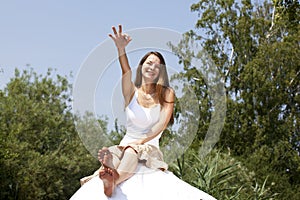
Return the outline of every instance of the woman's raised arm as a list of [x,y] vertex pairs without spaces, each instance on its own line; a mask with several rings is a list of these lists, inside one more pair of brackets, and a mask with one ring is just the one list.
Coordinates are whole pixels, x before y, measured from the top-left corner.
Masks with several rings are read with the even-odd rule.
[[124,98],[126,107],[129,103],[131,98],[133,93],[134,93],[134,85],[132,81],[132,73],[131,68],[129,64],[125,49],[129,42],[132,40],[130,36],[126,34],[122,33],[122,27],[120,24],[118,32],[114,26],[112,28],[114,35],[113,34],[109,34],[109,38],[110,36],[115,43],[115,44],[118,50],[119,62],[121,66],[122,72],[122,91]]

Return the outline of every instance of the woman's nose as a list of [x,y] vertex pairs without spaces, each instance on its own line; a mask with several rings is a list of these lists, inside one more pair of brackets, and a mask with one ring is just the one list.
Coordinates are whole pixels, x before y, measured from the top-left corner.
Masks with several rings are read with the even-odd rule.
[[154,70],[155,66],[155,64],[152,64],[148,67],[152,70]]

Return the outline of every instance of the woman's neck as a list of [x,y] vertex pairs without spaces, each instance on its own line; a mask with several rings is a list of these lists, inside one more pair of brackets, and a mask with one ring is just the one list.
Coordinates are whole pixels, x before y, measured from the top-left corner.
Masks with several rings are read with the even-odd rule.
[[143,84],[141,87],[142,91],[147,94],[152,94],[156,92],[156,84],[155,83],[151,83],[149,84]]

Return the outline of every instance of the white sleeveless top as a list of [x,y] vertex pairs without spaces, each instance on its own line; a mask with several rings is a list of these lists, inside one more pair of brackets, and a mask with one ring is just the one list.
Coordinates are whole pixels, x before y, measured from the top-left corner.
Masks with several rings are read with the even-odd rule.
[[[138,91],[136,90],[130,102],[126,108],[125,110],[127,119],[126,124],[126,133],[124,137],[121,141],[120,144],[121,146],[125,146],[129,143],[139,139],[148,137],[146,135],[153,125],[159,121],[160,111],[160,104],[156,104],[155,106],[148,108],[141,106],[138,102]],[[145,143],[146,144],[150,144],[155,146],[159,149],[159,140],[161,136],[162,132],[160,134],[151,140]]]

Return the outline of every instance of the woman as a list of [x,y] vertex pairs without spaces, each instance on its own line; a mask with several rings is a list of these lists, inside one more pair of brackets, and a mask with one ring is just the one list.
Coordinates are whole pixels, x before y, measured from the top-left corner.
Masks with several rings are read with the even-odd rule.
[[154,199],[196,200],[203,199],[214,199],[213,197],[189,185],[178,178],[170,172],[167,171],[167,164],[163,161],[163,157],[159,147],[159,140],[163,131],[169,123],[173,122],[174,91],[169,86],[168,77],[164,57],[158,52],[149,52],[142,58],[137,69],[135,84],[132,81],[132,74],[126,53],[125,48],[131,40],[130,36],[122,33],[122,27],[120,24],[118,31],[112,26],[113,34],[109,34],[118,49],[119,60],[122,71],[122,91],[125,102],[125,109],[127,118],[126,129],[126,134],[119,145],[100,149],[97,157],[103,166],[94,174],[99,176],[83,180],[84,184],[74,195],[71,199],[117,199],[121,200]]

